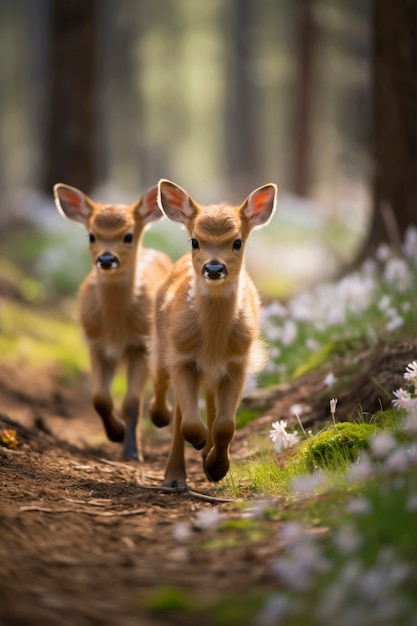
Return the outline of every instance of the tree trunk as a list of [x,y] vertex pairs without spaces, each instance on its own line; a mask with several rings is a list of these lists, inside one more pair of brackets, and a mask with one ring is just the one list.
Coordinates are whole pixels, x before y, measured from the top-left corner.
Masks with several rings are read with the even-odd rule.
[[97,0],[50,0],[49,70],[48,91],[46,101],[47,110],[44,155],[44,170],[42,187],[49,194],[55,182],[63,182],[79,187],[88,193],[96,182],[97,101],[97,88],[98,4]]
[[227,145],[227,158],[229,175],[237,193],[243,193],[256,184],[259,160],[256,121],[256,91],[252,78],[253,70],[254,4],[253,0],[232,0],[231,7],[230,47],[228,62],[226,119]]
[[310,182],[310,153],[314,71],[314,62],[316,43],[316,30],[313,9],[314,0],[299,0],[296,11],[297,69],[298,73],[295,91],[294,148],[294,156],[292,189],[298,196],[307,196]]
[[399,247],[405,231],[410,224],[417,224],[417,35],[417,0],[374,0],[373,7],[374,40],[373,93],[373,155],[374,159],[373,216],[368,237],[364,245],[363,256],[372,254],[381,242],[386,242],[395,247]]

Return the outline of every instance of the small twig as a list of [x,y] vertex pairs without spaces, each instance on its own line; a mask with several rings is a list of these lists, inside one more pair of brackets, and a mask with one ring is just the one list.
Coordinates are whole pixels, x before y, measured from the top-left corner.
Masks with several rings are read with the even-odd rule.
[[95,459],[104,464],[105,464],[121,469],[121,468],[126,469],[133,470],[137,470],[137,465],[129,465],[124,463],[112,461],[104,458],[99,457],[95,457]]
[[162,493],[167,493],[181,495],[186,495],[192,498],[212,503],[233,503],[240,502],[240,500],[225,498],[216,497],[205,494],[186,488],[180,489],[176,487],[159,486],[145,485],[139,485],[141,488],[152,491],[156,491]]
[[80,513],[95,516],[109,517],[118,516],[125,516],[143,514],[146,512],[146,508],[118,511],[103,511],[83,509],[65,508],[58,508],[54,509],[33,505],[26,506],[20,507],[19,511],[24,512],[32,512],[55,513]]

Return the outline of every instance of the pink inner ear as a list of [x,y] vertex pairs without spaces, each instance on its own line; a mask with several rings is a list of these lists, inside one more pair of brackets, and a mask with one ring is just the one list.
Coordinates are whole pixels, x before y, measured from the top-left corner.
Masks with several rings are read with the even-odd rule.
[[157,190],[150,192],[147,196],[147,201],[148,205],[154,209],[157,205]]
[[178,209],[182,209],[184,205],[184,196],[181,192],[174,189],[169,188],[165,190],[164,191],[165,196],[166,195],[169,202],[172,206]]
[[59,193],[63,200],[67,202],[71,205],[76,207],[79,208],[81,204],[81,198],[75,193],[70,191],[62,190]]
[[265,202],[270,198],[270,193],[269,191],[265,191],[260,193],[254,198],[253,203],[253,209],[255,213],[258,213],[263,210]]

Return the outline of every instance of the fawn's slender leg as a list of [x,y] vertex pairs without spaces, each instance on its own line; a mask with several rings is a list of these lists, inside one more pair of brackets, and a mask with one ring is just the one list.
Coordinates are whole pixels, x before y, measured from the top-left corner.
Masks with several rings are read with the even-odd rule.
[[126,430],[123,455],[127,459],[131,459],[143,461],[140,433],[136,433],[138,422],[140,426],[143,409],[143,391],[148,375],[147,355],[145,351],[138,349],[132,350],[127,354],[127,388],[125,397],[123,402],[122,413],[123,418],[126,424]]
[[172,376],[172,380],[175,396],[175,400],[179,407],[181,412],[181,431],[185,440],[190,443],[197,449],[201,449],[206,445],[207,429],[199,414],[198,405],[199,376],[193,365],[182,364],[173,368]]
[[206,444],[202,452],[203,463],[204,462],[208,454],[213,446],[212,433],[212,429],[214,421],[216,416],[215,395],[213,390],[206,390],[206,407],[207,425],[208,431]]
[[171,444],[170,452],[166,468],[163,484],[164,486],[173,487],[180,489],[186,489],[186,474],[184,450],[184,439],[181,430],[181,423],[182,419],[180,408],[176,402],[174,413],[174,427]]
[[211,434],[213,445],[204,460],[204,468],[207,476],[211,481],[216,482],[225,476],[228,471],[230,465],[229,448],[235,431],[236,413],[240,398],[244,382],[244,372],[242,368],[233,368],[232,366],[228,377],[223,378],[219,383],[216,392],[216,416],[212,425]]
[[116,365],[116,361],[105,356],[100,349],[94,346],[90,346],[90,357],[92,370],[93,384],[93,390],[92,397],[94,408],[101,417],[107,436],[111,441],[120,442],[124,440],[125,432],[125,423],[115,414],[112,398],[110,392],[110,387],[114,376]]
[[158,368],[153,382],[154,386],[154,397],[151,399],[149,411],[151,419],[154,425],[158,427],[165,427],[171,422],[172,409],[167,400],[167,396],[170,380],[168,370],[163,366],[158,364]]

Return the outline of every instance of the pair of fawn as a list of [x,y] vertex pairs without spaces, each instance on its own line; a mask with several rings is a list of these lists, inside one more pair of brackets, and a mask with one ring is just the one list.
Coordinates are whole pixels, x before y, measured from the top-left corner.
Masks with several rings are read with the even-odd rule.
[[[184,488],[186,484],[184,441],[202,451],[204,469],[209,481],[219,481],[229,470],[229,448],[234,434],[236,412],[247,374],[259,371],[264,363],[264,348],[259,336],[259,299],[257,291],[244,266],[245,244],[252,229],[268,223],[276,209],[277,189],[273,183],[254,190],[240,206],[225,204],[201,206],[181,187],[165,179],[147,191],[134,205],[105,205],[96,203],[78,189],[62,184],[55,185],[54,190],[57,208],[63,215],[84,225],[89,235],[93,269],[81,286],[80,295],[81,320],[89,348],[93,382],[92,401],[110,440],[124,442],[124,457],[131,459],[142,459],[140,436],[136,433],[143,407],[143,388],[151,372],[155,392],[150,404],[151,419],[157,427],[170,424],[172,411],[166,399],[171,383],[174,395],[174,422],[172,442],[164,480],[164,486]],[[173,264],[163,252],[142,248],[141,241],[146,225],[164,216],[186,227],[191,239],[191,251]],[[127,364],[127,387],[120,418],[115,411],[111,393],[111,384],[116,368],[123,359]],[[207,426],[200,418],[198,407],[199,387],[205,390]]]

